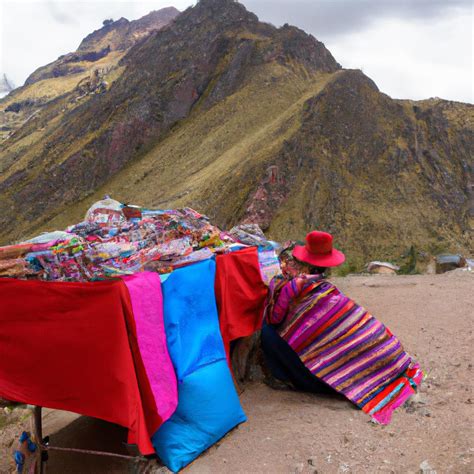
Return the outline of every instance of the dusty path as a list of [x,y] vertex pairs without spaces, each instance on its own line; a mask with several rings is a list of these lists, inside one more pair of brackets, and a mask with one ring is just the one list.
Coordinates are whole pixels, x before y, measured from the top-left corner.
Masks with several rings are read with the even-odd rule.
[[[344,400],[287,391],[276,391],[260,384],[248,386],[241,398],[249,421],[242,425],[184,471],[190,473],[374,473],[378,472],[419,473],[423,460],[439,473],[473,473],[472,457],[474,453],[473,375],[474,275],[454,273],[430,276],[400,276],[348,277],[335,280],[338,286],[380,318],[402,341],[406,349],[419,360],[427,376],[415,401],[395,412],[392,423],[387,427],[371,424],[367,416]],[[121,429],[102,422],[59,412],[52,411],[45,415],[45,431],[53,434],[53,442],[65,445],[120,450]],[[133,473],[133,467],[122,462],[88,456],[66,455],[52,453],[47,473]],[[6,447],[21,429],[20,424],[2,429],[0,436],[0,472],[8,472],[6,457],[11,449]],[[153,472],[168,472],[164,467]]]

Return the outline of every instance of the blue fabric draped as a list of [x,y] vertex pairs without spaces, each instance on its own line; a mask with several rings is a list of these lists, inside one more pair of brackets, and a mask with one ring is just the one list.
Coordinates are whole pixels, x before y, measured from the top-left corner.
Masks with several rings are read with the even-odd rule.
[[164,317],[168,348],[178,379],[178,406],[171,418],[162,425],[152,438],[152,442],[159,457],[170,470],[176,472],[183,468],[237,425],[247,420],[241,407],[226,360],[224,347],[220,332],[214,292],[215,260],[207,260],[174,271],[163,283]]

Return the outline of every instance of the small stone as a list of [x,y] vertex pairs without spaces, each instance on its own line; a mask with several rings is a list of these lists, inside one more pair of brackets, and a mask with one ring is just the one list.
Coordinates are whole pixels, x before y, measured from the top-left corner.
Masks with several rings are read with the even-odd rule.
[[428,417],[431,417],[431,413],[427,408],[423,407],[419,410],[420,415]]
[[420,474],[437,474],[435,470],[430,466],[427,460],[424,460],[420,465]]
[[410,402],[424,405],[426,404],[426,400],[421,394],[417,392],[417,393],[413,395],[410,399]]
[[311,457],[310,459],[309,457],[307,461],[308,465],[316,467],[315,466],[317,465],[317,461],[316,457]]
[[293,472],[296,474],[301,474],[304,470],[304,463],[301,462],[294,465]]
[[339,466],[339,471],[343,473],[349,472],[350,471],[350,467],[349,465],[345,463],[341,463]]

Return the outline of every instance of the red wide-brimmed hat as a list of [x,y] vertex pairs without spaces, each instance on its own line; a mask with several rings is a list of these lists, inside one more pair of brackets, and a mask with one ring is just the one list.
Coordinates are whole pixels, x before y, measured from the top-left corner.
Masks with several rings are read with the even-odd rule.
[[344,254],[333,247],[333,238],[331,234],[325,232],[313,231],[307,234],[305,246],[299,245],[295,246],[292,253],[293,256],[300,261],[316,266],[323,267],[334,267],[342,264],[345,260]]

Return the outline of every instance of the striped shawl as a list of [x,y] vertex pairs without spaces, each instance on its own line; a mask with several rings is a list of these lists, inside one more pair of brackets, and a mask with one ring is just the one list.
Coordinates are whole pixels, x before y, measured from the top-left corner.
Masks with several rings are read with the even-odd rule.
[[419,366],[404,350],[399,340],[377,319],[338,290],[336,286],[316,275],[304,275],[288,281],[281,277],[275,277],[271,282],[266,315],[267,322],[276,326],[280,335],[294,350],[311,373],[345,396],[379,423],[386,424],[390,422],[392,412],[412,395],[421,381],[423,375]]

